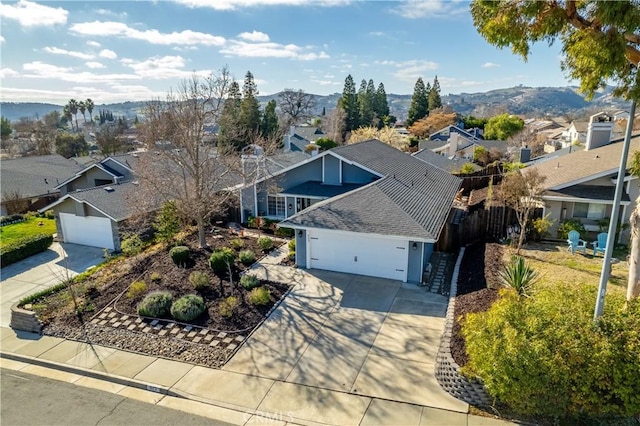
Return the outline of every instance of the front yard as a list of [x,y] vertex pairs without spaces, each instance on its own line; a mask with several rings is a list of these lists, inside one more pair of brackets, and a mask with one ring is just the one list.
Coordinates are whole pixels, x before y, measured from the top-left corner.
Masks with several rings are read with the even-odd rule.
[[0,227],[0,247],[3,247],[19,239],[40,234],[51,235],[56,233],[55,219],[34,217],[21,222]]
[[[208,249],[198,249],[196,234],[187,235],[180,244],[189,248],[186,260],[176,262],[167,243],[155,244],[139,254],[114,260],[73,285],[71,290],[64,288],[57,292],[29,302],[27,307],[33,310],[44,324],[44,334],[91,342],[147,354],[164,356],[213,367],[220,367],[243,340],[264,318],[274,304],[278,302],[288,289],[286,284],[267,281],[248,283],[239,275],[265,252],[256,238],[233,236],[226,229],[217,228],[207,237]],[[221,253],[224,248],[230,257],[221,270],[213,271],[210,262],[211,253]],[[158,302],[145,302],[147,296],[165,293],[160,299],[168,302],[165,309],[154,311]],[[186,313],[191,316],[193,307],[197,308],[192,319],[183,317]],[[178,300],[188,295],[184,302],[180,311]],[[139,310],[142,305],[146,305],[147,311]]]

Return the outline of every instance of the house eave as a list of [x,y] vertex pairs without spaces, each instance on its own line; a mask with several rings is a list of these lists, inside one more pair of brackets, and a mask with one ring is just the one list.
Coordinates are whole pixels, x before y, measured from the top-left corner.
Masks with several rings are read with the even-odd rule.
[[[584,198],[568,196],[564,197],[560,196],[549,196],[543,195],[542,199],[546,201],[576,202],[583,203],[604,204],[609,205],[613,205],[613,200],[605,200],[589,198]],[[621,201],[619,205],[627,206],[632,203],[629,201]]]
[[392,239],[402,241],[407,241],[407,240],[426,243],[435,244],[437,241],[431,238],[426,238],[410,236],[406,236],[374,233],[368,232],[360,232],[344,230],[340,230],[325,228],[315,227],[293,224],[287,224],[285,219],[285,221],[279,223],[277,226],[299,230],[316,230],[331,233],[338,233],[345,234],[343,233],[358,235],[369,235],[373,237]]

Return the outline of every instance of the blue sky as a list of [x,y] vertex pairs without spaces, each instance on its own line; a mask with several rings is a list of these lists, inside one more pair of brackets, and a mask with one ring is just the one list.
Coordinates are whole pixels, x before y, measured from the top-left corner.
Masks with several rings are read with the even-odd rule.
[[34,2],[22,0],[18,2],[3,1],[0,5],[1,97],[2,101],[31,101],[63,104],[70,98],[92,98],[96,104],[164,97],[169,90],[194,72],[205,74],[228,66],[233,76],[241,81],[248,69],[253,73],[261,94],[275,93],[285,88],[302,89],[308,93],[325,94],[341,92],[347,75],[351,73],[358,86],[361,79],[372,79],[385,85],[387,93],[410,94],[418,76],[430,82],[437,74],[443,93],[473,93],[522,84],[526,86],[566,86],[570,83],[560,70],[560,50],[558,46],[536,45],[527,63],[507,50],[496,49],[479,36],[473,26],[466,1],[455,1],[250,0],[107,1]]

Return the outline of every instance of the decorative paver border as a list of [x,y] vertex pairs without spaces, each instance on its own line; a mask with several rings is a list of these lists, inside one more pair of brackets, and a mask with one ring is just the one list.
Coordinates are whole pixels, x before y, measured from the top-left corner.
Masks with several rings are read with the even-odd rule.
[[464,246],[460,250],[453,273],[451,283],[450,299],[445,318],[445,328],[440,343],[436,358],[435,371],[436,379],[442,388],[456,398],[475,406],[482,407],[488,407],[493,405],[493,400],[487,392],[482,382],[478,380],[465,378],[460,372],[460,367],[453,358],[451,352],[451,343],[452,331],[455,319],[454,315],[456,294],[457,294],[457,284],[460,266],[465,250]]

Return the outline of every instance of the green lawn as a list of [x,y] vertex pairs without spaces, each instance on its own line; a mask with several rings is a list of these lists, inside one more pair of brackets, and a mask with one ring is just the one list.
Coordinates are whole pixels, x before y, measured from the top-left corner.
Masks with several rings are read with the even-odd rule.
[[4,226],[0,228],[0,248],[18,239],[28,236],[43,234],[52,235],[56,232],[55,219],[37,218],[33,218],[20,223]]

